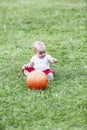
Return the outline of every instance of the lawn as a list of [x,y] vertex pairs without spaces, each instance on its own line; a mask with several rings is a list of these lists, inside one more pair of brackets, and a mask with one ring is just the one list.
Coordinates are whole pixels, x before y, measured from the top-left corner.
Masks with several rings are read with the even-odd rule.
[[[0,130],[87,130],[87,26],[86,22],[87,18],[87,7],[86,0],[33,0],[0,0]],[[33,54],[32,45],[36,40],[41,40],[46,44],[47,52],[53,56],[57,58],[58,62],[55,64],[51,64],[51,68],[55,71],[55,76],[54,80],[49,82],[45,90],[31,90],[27,87],[25,79],[21,71],[24,64],[27,63]]]

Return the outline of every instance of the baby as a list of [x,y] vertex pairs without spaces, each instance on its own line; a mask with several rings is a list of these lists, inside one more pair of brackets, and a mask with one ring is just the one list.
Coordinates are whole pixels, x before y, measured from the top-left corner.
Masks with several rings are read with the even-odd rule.
[[49,80],[53,80],[54,78],[54,74],[53,70],[50,69],[50,63],[56,63],[57,62],[56,58],[51,57],[50,55],[46,53],[46,48],[44,43],[40,41],[36,41],[33,46],[34,54],[35,55],[31,58],[29,63],[24,65],[22,68],[22,71],[25,76],[28,77],[29,73],[33,71],[34,70],[41,70],[42,71],[47,75],[48,79]]

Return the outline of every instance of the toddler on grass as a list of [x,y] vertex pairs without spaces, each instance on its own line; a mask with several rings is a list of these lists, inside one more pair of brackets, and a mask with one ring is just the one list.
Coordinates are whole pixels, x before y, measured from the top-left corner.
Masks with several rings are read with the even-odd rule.
[[53,80],[54,78],[54,74],[53,70],[50,69],[50,63],[56,63],[57,62],[56,58],[50,57],[52,56],[46,53],[46,48],[44,43],[40,41],[36,41],[33,46],[34,54],[30,60],[29,63],[28,63],[24,65],[23,64],[22,70],[23,74],[27,77],[28,77],[29,73],[33,71],[34,70],[41,70],[42,71],[47,75],[48,79],[49,80]]

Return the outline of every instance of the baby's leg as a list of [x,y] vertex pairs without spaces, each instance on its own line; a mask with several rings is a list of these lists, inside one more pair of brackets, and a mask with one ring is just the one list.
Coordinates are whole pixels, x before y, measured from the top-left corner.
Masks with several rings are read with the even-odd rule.
[[48,79],[49,80],[53,80],[54,78],[54,72],[52,70],[48,69],[44,70],[43,72],[47,75]]
[[25,64],[22,68],[22,72],[27,78],[29,76],[30,72],[33,72],[31,71],[36,70],[32,67],[26,67],[26,66]]

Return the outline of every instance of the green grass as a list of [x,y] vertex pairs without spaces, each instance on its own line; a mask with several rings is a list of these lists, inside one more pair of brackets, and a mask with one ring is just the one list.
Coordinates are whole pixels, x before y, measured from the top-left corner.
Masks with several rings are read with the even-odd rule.
[[[86,0],[33,0],[0,0],[0,130],[87,130],[87,26],[86,22],[87,18],[87,9]],[[58,63],[50,66],[55,72],[55,77],[54,81],[49,82],[47,88],[44,90],[31,90],[27,88],[25,79],[21,71],[22,66],[27,63],[33,54],[32,45],[36,40],[42,40],[46,45],[48,53],[57,58]]]

